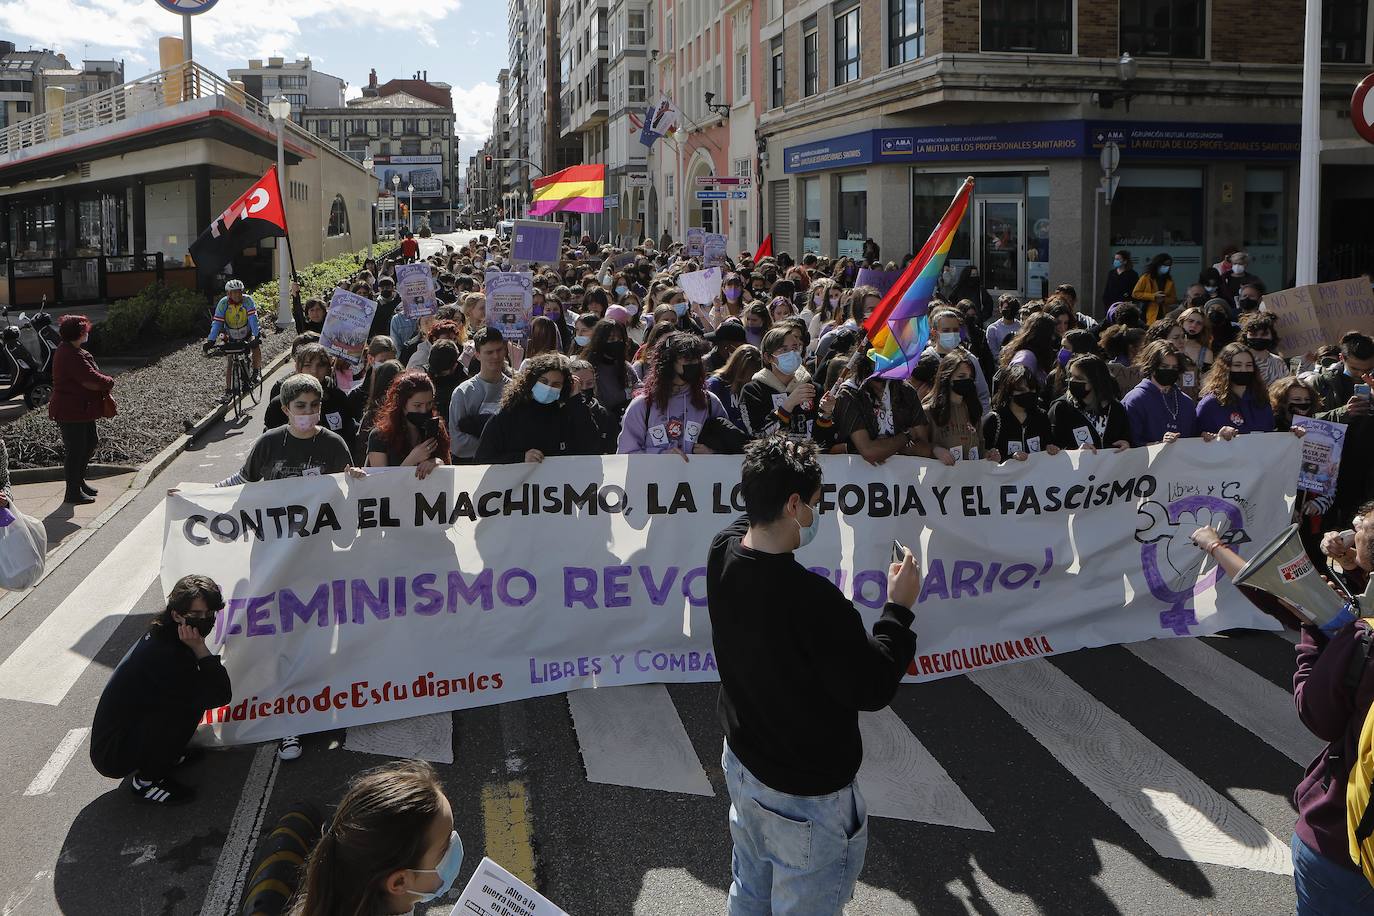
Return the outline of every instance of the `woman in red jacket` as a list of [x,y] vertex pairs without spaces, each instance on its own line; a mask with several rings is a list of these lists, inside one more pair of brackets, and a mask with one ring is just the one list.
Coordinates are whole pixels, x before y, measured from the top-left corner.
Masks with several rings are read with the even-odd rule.
[[85,483],[84,475],[98,442],[95,420],[114,415],[114,401],[109,395],[115,380],[99,371],[93,356],[83,348],[89,337],[91,322],[85,316],[67,315],[60,320],[59,333],[63,343],[53,354],[53,387],[48,416],[60,426],[65,452],[64,466],[66,485],[65,503],[88,504],[93,502],[97,491]]

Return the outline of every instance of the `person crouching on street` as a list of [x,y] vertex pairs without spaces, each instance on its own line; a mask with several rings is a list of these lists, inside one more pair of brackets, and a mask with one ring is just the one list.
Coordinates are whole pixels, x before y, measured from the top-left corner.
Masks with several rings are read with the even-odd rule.
[[216,613],[225,606],[221,590],[213,580],[203,575],[186,575],[174,585],[165,607],[127,657],[116,667],[97,704],[91,735],[91,759],[96,771],[114,780],[130,776],[130,792],[141,802],[174,806],[192,801],[195,791],[174,779],[171,771],[198,756],[187,747],[205,711],[231,703],[231,681],[219,658],[206,647],[205,638],[213,630]]
[[771,435],[747,445],[741,473],[746,515],[713,538],[707,564],[707,600],[721,681],[718,714],[726,735],[722,764],[731,801],[729,824],[733,842],[729,914],[838,915],[851,897],[866,854],[867,808],[855,780],[863,754],[857,714],[888,706],[916,651],[916,636],[910,629],[921,583],[919,569],[909,550],[889,568],[887,602],[870,635],[851,601],[832,582],[800,564],[793,553],[813,540],[823,521],[820,508],[822,473],[815,445]]

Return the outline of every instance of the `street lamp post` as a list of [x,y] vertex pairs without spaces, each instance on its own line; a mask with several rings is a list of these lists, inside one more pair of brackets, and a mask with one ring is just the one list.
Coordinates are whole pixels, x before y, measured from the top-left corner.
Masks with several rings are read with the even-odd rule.
[[[367,258],[371,262],[373,255],[373,244],[376,227],[376,192],[374,187],[374,200],[370,208],[370,221]],[[375,161],[369,149],[365,154],[362,164],[366,171],[371,175],[375,164]]]
[[395,200],[395,206],[393,210],[393,221],[397,240],[399,240],[399,189],[400,179],[399,174],[393,174],[392,178],[393,192],[393,196]]
[[[291,308],[289,286],[290,281],[287,258],[287,249],[283,239],[278,238],[276,242],[279,283],[279,304],[276,325],[279,330],[284,330],[289,327],[294,331],[294,318]],[[276,138],[278,194],[286,182],[284,152],[284,126],[291,113],[291,103],[283,95],[279,94],[268,103],[268,109],[276,128]]]
[[409,203],[408,206],[408,231],[413,233],[414,229],[413,221],[414,217],[413,200],[414,187],[413,184],[408,184]]

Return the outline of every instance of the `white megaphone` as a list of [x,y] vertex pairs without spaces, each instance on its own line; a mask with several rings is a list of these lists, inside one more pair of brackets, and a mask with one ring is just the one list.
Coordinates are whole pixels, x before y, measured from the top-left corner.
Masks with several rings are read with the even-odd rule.
[[[1362,615],[1360,597],[1339,595],[1324,580],[1307,553],[1298,535],[1299,525],[1293,524],[1261,549],[1232,579],[1234,585],[1255,588],[1280,600],[1304,622],[1316,626],[1329,636]],[[1374,577],[1362,598],[1367,606],[1374,606]]]

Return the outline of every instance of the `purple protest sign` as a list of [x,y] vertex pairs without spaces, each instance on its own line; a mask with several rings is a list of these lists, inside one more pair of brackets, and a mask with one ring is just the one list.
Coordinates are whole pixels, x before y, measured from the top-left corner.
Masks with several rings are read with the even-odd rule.
[[516,220],[513,233],[512,260],[518,263],[533,263],[556,264],[560,259],[563,228],[561,223],[533,220]]
[[885,295],[901,276],[902,271],[882,271],[866,268],[861,268],[858,273],[855,283],[856,286],[868,285],[876,288],[881,295]]

